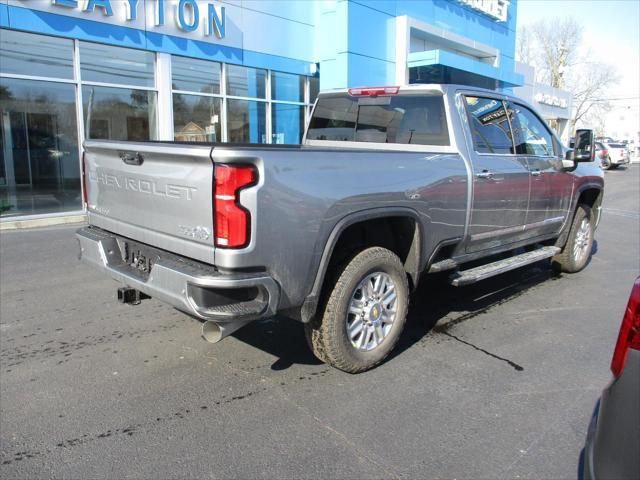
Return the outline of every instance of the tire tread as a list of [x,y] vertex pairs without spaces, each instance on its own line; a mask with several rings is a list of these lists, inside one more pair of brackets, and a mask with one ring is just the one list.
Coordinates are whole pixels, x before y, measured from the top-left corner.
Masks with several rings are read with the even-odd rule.
[[[576,273],[585,268],[588,263],[589,255],[584,265],[576,265],[572,254],[573,246],[573,242],[575,238],[576,231],[584,217],[589,218],[593,229],[593,219],[592,212],[589,206],[584,204],[579,204],[576,209],[567,241],[561,252],[552,258],[552,268],[558,272],[571,273]],[[593,231],[592,232],[592,241],[593,239]]]
[[[364,363],[355,361],[347,356],[342,348],[339,348],[339,342],[343,338],[342,325],[343,319],[333,321],[338,314],[342,317],[340,310],[340,305],[348,285],[360,269],[367,265],[383,262],[388,262],[399,272],[403,272],[402,279],[404,280],[403,291],[408,292],[408,281],[401,261],[394,253],[387,249],[380,247],[372,247],[364,250],[356,255],[347,263],[337,270],[338,275],[317,318],[306,327],[308,340],[314,354],[321,360],[338,369],[351,373],[359,373],[372,368],[380,364],[394,348],[400,336],[396,335],[389,347],[386,354],[373,362]],[[396,318],[395,322],[404,322],[406,318]],[[408,305],[408,298],[400,299]],[[351,296],[351,291],[346,293]]]

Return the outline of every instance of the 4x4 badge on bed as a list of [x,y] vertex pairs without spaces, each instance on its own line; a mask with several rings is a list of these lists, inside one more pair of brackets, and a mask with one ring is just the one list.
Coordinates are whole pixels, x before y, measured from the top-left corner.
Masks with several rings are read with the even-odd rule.
[[200,226],[191,227],[182,225],[179,225],[178,228],[179,232],[181,235],[199,240],[206,240],[210,238],[211,234],[208,228]]

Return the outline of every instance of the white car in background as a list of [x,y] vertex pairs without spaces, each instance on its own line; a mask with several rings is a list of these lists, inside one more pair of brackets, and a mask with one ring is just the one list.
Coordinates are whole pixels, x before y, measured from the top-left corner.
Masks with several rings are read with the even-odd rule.
[[607,149],[602,142],[596,142],[595,147],[595,158],[598,163],[603,170],[606,170],[610,168],[609,153]]
[[607,150],[608,154],[608,160],[609,168],[614,169],[621,165],[628,165],[630,161],[628,148],[626,144],[622,143],[612,142],[602,142],[603,146]]

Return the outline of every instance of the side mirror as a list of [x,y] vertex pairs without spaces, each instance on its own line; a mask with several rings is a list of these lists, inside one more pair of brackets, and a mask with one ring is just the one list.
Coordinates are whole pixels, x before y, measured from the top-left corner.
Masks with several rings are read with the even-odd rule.
[[590,162],[594,160],[595,156],[595,143],[593,130],[584,129],[576,130],[575,139],[575,148],[573,151],[573,160],[576,162]]

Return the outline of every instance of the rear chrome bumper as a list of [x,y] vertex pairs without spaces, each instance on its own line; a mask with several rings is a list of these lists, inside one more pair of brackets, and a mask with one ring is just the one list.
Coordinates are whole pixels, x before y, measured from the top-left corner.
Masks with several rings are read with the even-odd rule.
[[214,267],[182,257],[145,245],[145,252],[154,258],[150,271],[144,273],[125,262],[123,252],[124,245],[128,240],[95,227],[86,227],[78,230],[76,236],[80,245],[80,259],[101,269],[117,280],[150,296],[163,301],[186,313],[203,320],[213,320],[217,322],[227,322],[239,320],[251,320],[275,315],[279,299],[279,287],[275,280],[266,274],[231,274],[221,273]]
[[613,164],[620,165],[625,165],[630,163],[630,161],[629,157],[625,157],[627,158],[620,158],[616,160],[611,159],[611,163]]

